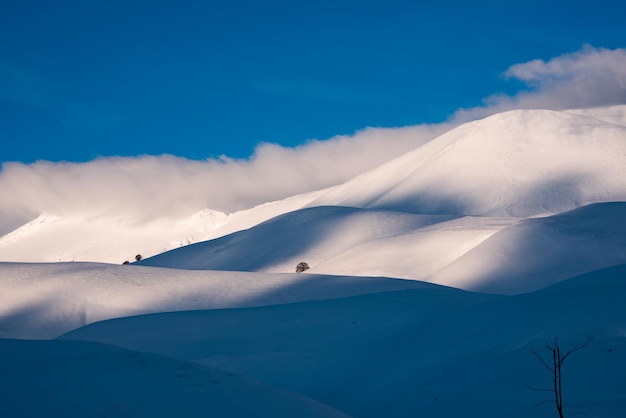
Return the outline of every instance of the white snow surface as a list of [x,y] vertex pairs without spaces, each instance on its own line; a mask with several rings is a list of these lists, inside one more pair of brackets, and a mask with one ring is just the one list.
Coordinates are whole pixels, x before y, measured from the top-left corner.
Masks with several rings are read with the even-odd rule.
[[619,418],[626,409],[626,389],[623,378],[626,365],[626,264],[562,282],[557,286],[518,296],[496,296],[464,292],[449,288],[426,288],[377,293],[346,298],[246,309],[158,314],[100,322],[71,332],[62,338],[100,342],[185,360],[234,372],[316,399],[356,417],[409,417],[413,416],[446,417],[552,417],[556,412],[552,404],[535,405],[549,398],[550,393],[529,390],[527,386],[551,387],[551,375],[527,348],[532,347],[545,356],[549,354],[542,345],[557,338],[564,351],[589,341],[588,346],[571,355],[563,365],[563,393],[565,416]]
[[[278,272],[293,272],[299,261],[306,261],[312,268],[326,260],[360,245],[374,241],[394,239],[434,225],[445,224],[452,216],[421,215],[402,212],[367,210],[344,207],[316,207],[291,212],[277,217],[249,229],[214,240],[195,244],[178,250],[174,250],[142,261],[141,265],[162,266],[191,269],[205,269]],[[346,275],[362,275],[354,272],[362,270],[359,266],[347,270]],[[393,250],[397,245],[389,244],[389,249]],[[384,264],[393,264],[394,259]],[[376,275],[386,275],[377,271]]]
[[141,265],[190,269],[254,271],[292,273],[299,261],[309,263],[311,273],[336,274],[354,276],[379,276],[421,280],[464,289],[499,294],[514,294],[532,291],[574,276],[605,267],[626,262],[626,202],[609,202],[590,205],[557,215],[529,219],[482,217],[455,217],[438,215],[420,215],[389,211],[333,207],[308,208],[286,214],[247,230],[214,240],[187,246],[141,261]]
[[514,110],[465,124],[404,155],[327,192],[309,204],[309,206],[334,205],[400,210],[422,213],[525,217],[547,213],[557,213],[595,202],[626,200],[626,122],[624,106],[614,108],[596,109],[585,111]]
[[313,400],[230,373],[192,363],[100,344],[75,341],[42,341],[0,340],[0,368],[4,378],[0,378],[0,389],[3,399],[0,403],[0,417],[49,417],[82,418],[89,417],[184,418],[220,417],[247,418],[257,416],[277,417],[346,418],[344,414]]
[[626,202],[610,202],[593,204],[548,217],[524,220],[500,230],[436,273],[428,277],[427,281],[465,289],[492,293],[515,294],[532,291],[584,273],[626,262]]
[[[28,418],[62,417],[342,417],[550,417],[556,415],[550,392],[531,390],[527,386],[550,388],[552,376],[528,348],[548,357],[544,344],[558,340],[563,351],[579,346],[563,366],[564,415],[568,417],[622,418],[626,410],[626,194],[626,106],[556,112],[540,110],[512,111],[461,126],[401,157],[339,186],[230,214],[206,210],[181,219],[157,219],[141,224],[132,219],[44,214],[0,239],[0,293],[0,416]],[[294,274],[296,264],[305,261],[311,268],[304,273]],[[128,266],[137,253],[149,258]]]
[[259,306],[356,295],[375,292],[426,287],[433,285],[412,281],[378,278],[323,276],[312,274],[271,274],[221,271],[191,271],[172,269],[76,262],[72,263],[0,263],[0,338],[52,338],[83,325],[102,320],[146,313],[185,310],[233,308]]
[[462,125],[407,153],[344,184],[270,203],[231,214],[226,214],[208,209],[180,219],[156,218],[149,222],[138,222],[133,219],[81,213],[72,215],[43,214],[20,228],[0,238],[0,261],[40,262],[79,261],[121,263],[125,260],[132,261],[137,254],[147,257],[189,244],[216,238],[249,228],[279,215],[306,207],[325,206],[343,206],[438,215],[508,217],[524,217],[559,213],[592,203],[611,201],[626,201],[626,105],[600,108],[563,111],[533,110],[514,110]]

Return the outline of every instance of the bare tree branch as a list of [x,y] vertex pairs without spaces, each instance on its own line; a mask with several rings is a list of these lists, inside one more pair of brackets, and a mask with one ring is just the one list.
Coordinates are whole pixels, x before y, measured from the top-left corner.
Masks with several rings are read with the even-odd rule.
[[554,372],[554,371],[543,358],[533,347],[529,345],[526,345],[522,347],[526,349],[529,351],[544,365],[546,369],[552,372]]
[[544,400],[544,401],[537,403],[531,406],[535,407],[548,403],[552,403],[555,401],[553,400]]
[[561,359],[561,363],[563,363],[566,358],[571,354],[582,349],[587,347],[588,345],[592,340],[592,338],[588,338],[585,342],[569,350],[565,353]]
[[527,384],[526,383],[527,388],[531,390],[538,391],[544,391],[553,393],[554,392],[553,389],[545,388],[539,388],[531,386]]

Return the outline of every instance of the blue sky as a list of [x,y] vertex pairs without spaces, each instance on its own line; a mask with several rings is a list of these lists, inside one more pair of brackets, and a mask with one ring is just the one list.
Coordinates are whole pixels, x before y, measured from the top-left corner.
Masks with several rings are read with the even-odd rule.
[[525,85],[501,76],[511,65],[537,59],[546,60],[579,50],[584,44],[611,49],[626,47],[625,8],[619,1],[435,1],[431,2],[386,0],[334,1],[157,1],[107,0],[53,1],[4,0],[0,6],[0,136],[2,143],[0,162],[15,161],[30,163],[39,160],[85,162],[100,156],[172,155],[200,160],[222,155],[247,159],[261,141],[292,147],[311,139],[325,139],[340,134],[351,134],[368,126],[389,127],[442,122],[460,108],[480,106],[483,99],[497,93],[514,94]]

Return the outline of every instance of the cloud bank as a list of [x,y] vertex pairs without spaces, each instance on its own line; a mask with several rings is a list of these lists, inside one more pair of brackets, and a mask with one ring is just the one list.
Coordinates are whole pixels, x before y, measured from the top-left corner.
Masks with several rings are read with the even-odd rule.
[[351,136],[339,136],[323,141],[310,141],[298,147],[289,148],[267,143],[260,144],[249,160],[238,160],[226,158],[198,161],[168,155],[152,156],[100,158],[86,163],[54,163],[42,161],[31,164],[5,163],[0,173],[0,235],[5,233],[32,217],[44,212],[59,215],[75,214],[122,215],[141,221],[157,217],[184,216],[206,208],[230,213],[270,201],[339,184],[375,167],[428,141],[461,123],[499,112],[519,108],[567,109],[626,103],[626,49],[611,50],[586,46],[579,51],[554,58],[547,62],[536,60],[511,66],[503,75],[526,83],[528,89],[513,96],[495,95],[486,99],[482,107],[458,110],[447,123],[398,128],[368,128]]
[[55,163],[44,161],[27,164],[13,162],[4,164],[0,173],[0,218],[13,224],[18,223],[25,217],[33,217],[43,212],[59,215],[86,214],[91,216],[110,215],[121,215],[138,220],[151,219],[157,217],[183,216],[208,208],[229,213],[296,194],[320,189],[342,182],[403,153],[435,137],[448,128],[444,125],[388,129],[368,128],[352,136],[340,136],[324,141],[310,141],[293,149],[267,143],[259,144],[250,160],[238,160],[225,157],[203,161],[190,160],[169,155],[153,156],[100,158],[86,163]]
[[529,89],[514,96],[494,95],[484,100],[484,106],[471,109],[463,109],[456,112],[451,119],[459,123],[477,119],[508,110],[519,109],[543,109],[558,110],[613,105],[626,103],[626,49],[619,48],[612,50],[585,45],[580,51],[559,56],[547,61],[535,60],[511,66],[503,75],[508,79],[516,79],[526,84]]

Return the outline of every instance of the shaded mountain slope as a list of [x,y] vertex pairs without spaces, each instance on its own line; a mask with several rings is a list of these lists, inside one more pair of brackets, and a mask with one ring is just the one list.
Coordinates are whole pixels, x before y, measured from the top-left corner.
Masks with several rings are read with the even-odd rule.
[[534,407],[546,394],[529,390],[525,385],[549,386],[550,376],[524,346],[541,347],[543,342],[558,338],[565,349],[592,339],[588,347],[568,360],[564,389],[567,416],[619,417],[626,404],[626,389],[621,382],[626,358],[626,277],[622,269],[597,271],[558,286],[519,296],[490,296],[443,288],[409,290],[251,309],[159,314],[101,322],[70,332],[65,338],[105,342],[143,351],[159,353],[229,370],[312,397],[357,417],[406,417],[422,414],[429,416],[498,417],[553,416],[553,406]]
[[169,418],[179,416],[190,418],[211,416],[241,418],[254,416],[281,417],[338,418],[347,416],[331,408],[302,396],[264,385],[247,378],[196,364],[94,343],[71,341],[24,341],[0,339],[0,390],[4,396],[0,406],[0,415],[4,417],[38,418],[45,417],[62,417],[69,418],[104,417]]
[[195,271],[87,263],[68,263],[34,264],[0,263],[0,338],[52,338],[70,330],[99,320],[145,313],[199,309],[211,309],[260,306],[309,300],[341,297],[374,292],[412,288],[435,287],[432,285],[413,281],[379,278],[326,276],[315,275],[246,273],[239,272]]

